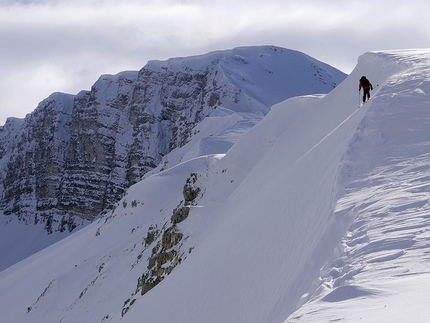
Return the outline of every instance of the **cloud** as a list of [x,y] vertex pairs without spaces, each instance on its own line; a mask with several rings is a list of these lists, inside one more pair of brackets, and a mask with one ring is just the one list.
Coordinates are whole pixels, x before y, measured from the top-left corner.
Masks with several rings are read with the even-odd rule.
[[304,0],[292,3],[282,0],[150,0],[146,1],[134,0],[0,0],[0,42],[2,49],[0,60],[0,124],[9,116],[22,117],[33,110],[37,103],[55,91],[75,93],[83,89],[89,89],[101,74],[114,74],[124,70],[137,70],[144,66],[148,60],[202,54],[211,51],[249,45],[275,45],[298,50],[348,72],[355,66],[358,56],[370,50],[425,47],[429,42],[427,3],[423,1],[407,2],[396,0],[375,2],[370,5],[359,1],[334,0],[327,2],[316,0]]

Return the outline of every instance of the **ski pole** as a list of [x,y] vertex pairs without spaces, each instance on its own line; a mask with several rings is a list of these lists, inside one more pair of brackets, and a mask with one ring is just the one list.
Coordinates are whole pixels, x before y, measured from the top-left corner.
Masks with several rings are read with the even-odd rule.
[[361,93],[361,89],[359,89],[358,104],[359,109],[360,107]]

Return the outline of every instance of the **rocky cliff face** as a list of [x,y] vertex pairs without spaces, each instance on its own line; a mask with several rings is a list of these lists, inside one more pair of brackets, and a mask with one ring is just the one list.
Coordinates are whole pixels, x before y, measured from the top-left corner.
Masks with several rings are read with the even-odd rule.
[[55,93],[40,103],[36,109],[23,120],[11,119],[0,129],[0,156],[1,196],[0,207],[6,216],[15,216],[27,223],[44,223],[47,232],[72,230],[83,222],[93,220],[99,213],[112,207],[121,197],[126,189],[138,181],[144,174],[158,165],[164,156],[174,149],[182,146],[190,140],[193,127],[221,107],[232,113],[245,113],[266,114],[271,105],[294,95],[328,92],[345,77],[342,73],[301,53],[273,47],[254,47],[216,52],[196,57],[172,59],[164,62],[152,61],[138,72],[123,72],[114,76],[106,75],[101,77],[89,91],[83,91],[76,95]]

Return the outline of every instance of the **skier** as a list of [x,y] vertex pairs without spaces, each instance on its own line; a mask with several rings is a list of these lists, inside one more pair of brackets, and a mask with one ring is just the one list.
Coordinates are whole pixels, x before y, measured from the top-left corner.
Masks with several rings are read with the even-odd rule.
[[367,102],[366,101],[366,96],[368,100],[369,98],[370,100],[370,90],[373,90],[373,87],[370,81],[364,76],[362,76],[359,82],[359,90],[360,92],[362,87],[363,89],[363,103]]

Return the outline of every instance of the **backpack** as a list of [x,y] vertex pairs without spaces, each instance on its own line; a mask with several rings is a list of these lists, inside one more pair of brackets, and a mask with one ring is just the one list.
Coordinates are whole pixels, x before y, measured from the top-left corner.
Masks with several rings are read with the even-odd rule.
[[370,88],[370,82],[367,78],[363,77],[360,79],[361,85],[364,89]]

